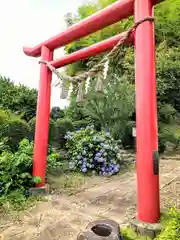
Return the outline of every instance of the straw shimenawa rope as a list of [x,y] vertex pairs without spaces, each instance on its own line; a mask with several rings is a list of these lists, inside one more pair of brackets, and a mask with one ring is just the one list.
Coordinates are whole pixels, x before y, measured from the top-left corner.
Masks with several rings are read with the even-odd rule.
[[152,17],[147,17],[137,22],[126,32],[124,34],[120,40],[110,52],[97,64],[89,70],[77,76],[72,77],[65,74],[66,73],[61,73],[56,70],[56,68],[51,65],[50,62],[43,60],[39,61],[39,63],[46,64],[46,66],[61,80],[54,86],[57,86],[62,83],[62,81],[68,81],[72,83],[80,83],[85,80],[89,77],[92,77],[103,71],[104,67],[104,64],[109,60],[113,59],[119,53],[121,49],[119,48],[129,37],[136,29],[140,24],[146,21],[154,22],[154,18]]

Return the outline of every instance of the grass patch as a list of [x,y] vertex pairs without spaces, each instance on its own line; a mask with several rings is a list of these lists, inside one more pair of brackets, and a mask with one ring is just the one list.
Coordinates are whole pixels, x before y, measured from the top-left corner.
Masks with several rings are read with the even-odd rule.
[[129,228],[121,229],[121,233],[123,237],[123,240],[152,240],[148,237],[141,236],[137,236],[137,234],[132,230],[134,229],[132,229],[128,227]]
[[32,207],[38,202],[41,201],[45,201],[45,198],[41,196],[37,197],[32,197],[34,196],[27,197],[23,195],[20,191],[15,191],[11,193],[11,194],[0,197],[0,215],[1,219],[9,219],[17,221],[19,220],[19,215],[20,217],[21,212],[31,208]]
[[102,178],[110,180],[112,177],[112,180],[116,177],[125,173],[133,171],[135,168],[135,164],[129,164],[125,165],[121,165],[122,167],[120,171],[118,174],[110,177],[104,177],[100,176],[97,174],[92,176],[92,172],[88,172],[85,174],[78,172],[70,171],[66,168],[64,168],[59,171],[57,171],[53,173],[48,174],[48,175],[47,179],[50,186],[50,188],[52,191],[53,192],[57,192],[64,193],[70,195],[75,194],[80,191],[84,189],[83,187],[88,181],[92,180],[93,177],[97,178],[97,182],[98,182],[98,177],[99,179]]
[[58,174],[54,176],[55,175],[49,175],[48,177],[48,181],[52,190],[52,191],[64,193],[69,194],[73,194],[79,191],[82,187],[82,185],[90,178],[86,175],[84,175],[80,173],[76,172],[69,172],[58,175]]

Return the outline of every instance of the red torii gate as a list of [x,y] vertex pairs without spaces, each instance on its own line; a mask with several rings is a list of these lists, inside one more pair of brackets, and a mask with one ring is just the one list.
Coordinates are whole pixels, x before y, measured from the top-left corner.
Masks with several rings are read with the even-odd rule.
[[[138,205],[138,220],[150,223],[155,223],[159,220],[160,214],[159,185],[158,159],[157,114],[156,86],[155,53],[154,23],[146,21],[139,25],[134,34],[127,42],[132,42],[135,36],[135,53],[136,99],[136,117],[137,149],[136,163],[137,173]],[[65,31],[46,41],[32,48],[24,47],[24,53],[29,56],[37,57],[41,56],[41,60],[49,61],[54,68],[58,68],[77,61],[85,59],[111,49],[116,45],[123,35],[119,34],[109,39],[96,44],[73,53],[67,56],[63,56],[57,60],[53,60],[53,51],[57,48],[61,47],[71,42],[119,21],[134,14],[135,22],[143,19],[147,17],[153,17],[153,5],[157,4],[161,0],[118,0],[113,4],[96,13],[82,21],[70,27]],[[46,162],[48,141],[48,134],[50,110],[51,85],[52,73],[45,64],[41,64],[40,69],[40,77],[38,99],[37,108],[33,168],[33,177],[40,176],[43,182],[36,187],[43,187],[45,183]]]

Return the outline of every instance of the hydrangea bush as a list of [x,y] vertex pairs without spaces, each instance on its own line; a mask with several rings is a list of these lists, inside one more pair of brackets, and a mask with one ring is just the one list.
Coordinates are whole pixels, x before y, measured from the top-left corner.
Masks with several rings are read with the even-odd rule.
[[121,157],[120,152],[120,147],[117,142],[111,136],[109,132],[103,132],[105,131],[98,132],[91,127],[87,127],[79,130],[75,132],[67,132],[65,138],[67,141],[66,145],[68,149],[69,169],[79,171],[86,173],[90,171],[95,174],[97,173],[104,176],[110,176],[115,174],[119,172],[120,168]]

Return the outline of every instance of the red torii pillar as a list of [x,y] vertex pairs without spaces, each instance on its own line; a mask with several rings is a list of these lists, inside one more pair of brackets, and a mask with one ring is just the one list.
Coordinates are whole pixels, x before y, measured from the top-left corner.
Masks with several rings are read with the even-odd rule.
[[[136,120],[137,130],[137,161],[138,195],[138,219],[150,223],[157,222],[160,214],[159,205],[159,181],[157,155],[157,123],[156,100],[156,88],[154,44],[154,34],[153,23],[148,22],[144,22],[137,28],[135,37],[136,53],[136,110],[137,116]],[[121,38],[121,34],[110,39],[76,52],[68,56],[62,57],[61,59],[53,61],[53,51],[55,49],[103,28],[131,15],[135,12],[135,17],[136,21],[152,15],[152,5],[156,4],[159,0],[119,0],[110,6],[69,28],[65,31],[50,39],[32,48],[24,48],[25,54],[36,57],[41,56],[42,60],[50,61],[54,67],[59,67],[88,57],[107,50],[113,47],[116,42]],[[39,187],[44,186],[45,182],[46,160],[48,141],[48,129],[50,110],[50,98],[52,74],[45,65],[41,64],[39,92],[38,98],[36,124],[33,171],[33,177],[39,176],[42,180],[41,184],[37,185]]]
[[[34,143],[35,141],[34,148],[34,154],[33,173],[33,177],[41,177],[41,183],[36,185],[39,187],[44,186],[45,182],[46,166],[47,151],[48,145],[49,126],[50,108],[51,90],[52,72],[43,64],[41,64],[40,69],[40,75],[39,88],[37,106],[36,119],[35,136]],[[48,61],[52,61],[53,59],[53,52],[48,49],[47,47],[43,46],[42,45],[41,54],[41,58],[44,60]]]
[[[135,39],[135,64],[136,86],[136,125],[137,155],[136,160],[137,176],[138,198],[138,219],[146,222],[153,223],[157,222],[160,216],[159,184],[158,159],[158,143],[157,120],[157,111],[156,88],[155,54],[154,24],[151,22],[144,22],[136,28]],[[135,22],[148,16],[153,16],[153,8],[151,0],[135,0]]]

